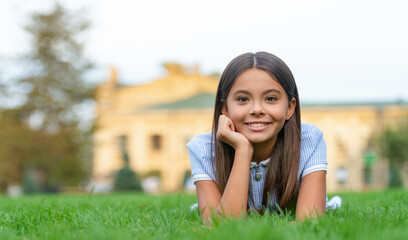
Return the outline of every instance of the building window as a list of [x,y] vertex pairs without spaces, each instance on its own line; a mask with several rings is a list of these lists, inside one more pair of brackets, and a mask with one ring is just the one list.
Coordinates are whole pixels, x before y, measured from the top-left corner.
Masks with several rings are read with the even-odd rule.
[[156,150],[160,150],[162,147],[162,137],[159,135],[154,135],[151,137],[152,145],[152,149]]

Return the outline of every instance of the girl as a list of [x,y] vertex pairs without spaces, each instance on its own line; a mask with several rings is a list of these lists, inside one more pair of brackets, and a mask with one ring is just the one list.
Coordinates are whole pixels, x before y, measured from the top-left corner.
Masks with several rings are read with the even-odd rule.
[[213,212],[226,216],[241,216],[249,210],[255,210],[263,215],[263,209],[284,210],[296,203],[296,216],[301,219],[311,216],[319,215],[325,213],[326,193],[326,181],[325,177],[327,168],[326,147],[321,131],[313,125],[301,124],[298,92],[294,78],[288,66],[278,57],[266,52],[242,54],[231,61],[222,74],[216,95],[212,132],[194,137],[188,144],[193,179],[196,187],[199,208],[203,221],[208,223]]

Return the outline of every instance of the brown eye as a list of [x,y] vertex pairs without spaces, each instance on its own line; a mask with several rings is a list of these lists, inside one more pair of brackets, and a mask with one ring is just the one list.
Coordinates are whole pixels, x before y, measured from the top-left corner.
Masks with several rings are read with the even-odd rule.
[[237,98],[237,101],[240,102],[244,102],[248,101],[248,98],[244,97],[241,97]]
[[277,100],[278,99],[272,96],[269,97],[268,98],[267,96],[266,101],[272,102]]

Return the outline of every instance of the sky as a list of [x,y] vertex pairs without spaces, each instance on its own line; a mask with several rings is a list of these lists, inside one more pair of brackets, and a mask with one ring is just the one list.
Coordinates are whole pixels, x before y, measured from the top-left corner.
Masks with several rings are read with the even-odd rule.
[[[338,102],[385,101],[408,100],[408,2],[403,0],[325,0],[284,0],[280,1],[272,0],[153,0],[145,1],[123,0],[71,0],[62,2],[69,10],[86,9],[86,15],[93,25],[86,34],[86,56],[96,63],[96,68],[89,76],[89,81],[102,82],[108,78],[110,65],[116,67],[118,71],[119,81],[124,84],[137,84],[146,83],[164,75],[163,62],[174,61],[189,65],[200,64],[202,74],[221,73],[230,60],[242,53],[248,52],[265,51],[275,54],[286,62],[294,74],[300,94],[300,102]],[[46,0],[0,0],[0,60],[14,58],[29,50],[29,37],[21,28],[29,21],[29,13],[35,11],[45,11],[50,8],[52,1]],[[3,67],[0,72],[4,76],[8,76],[7,69]]]

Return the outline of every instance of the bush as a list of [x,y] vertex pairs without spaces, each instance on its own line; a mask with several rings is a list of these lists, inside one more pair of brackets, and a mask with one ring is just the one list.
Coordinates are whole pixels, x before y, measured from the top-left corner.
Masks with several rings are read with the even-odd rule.
[[399,171],[398,167],[395,163],[391,163],[390,165],[389,172],[389,180],[388,187],[402,187],[403,185],[400,172]]
[[133,170],[128,167],[123,167],[125,168],[120,169],[115,176],[114,189],[116,191],[142,191],[141,181],[138,175]]

